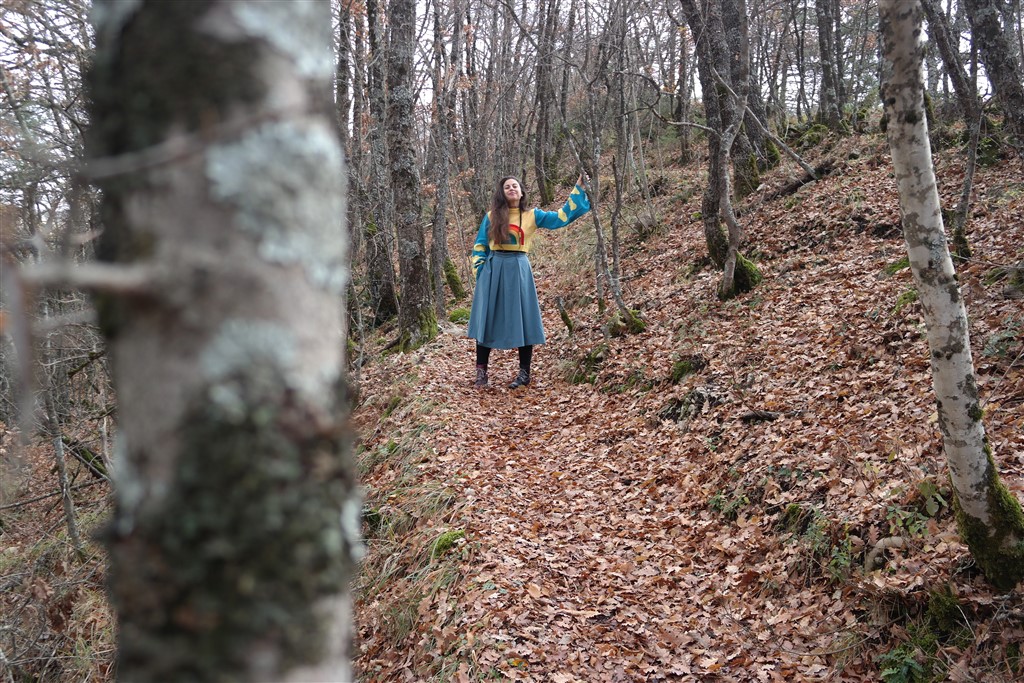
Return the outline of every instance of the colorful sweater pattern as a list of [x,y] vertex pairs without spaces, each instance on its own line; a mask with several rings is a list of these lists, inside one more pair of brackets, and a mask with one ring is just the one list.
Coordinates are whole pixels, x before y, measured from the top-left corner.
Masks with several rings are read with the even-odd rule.
[[564,206],[559,211],[545,211],[538,208],[525,211],[510,210],[509,242],[499,245],[489,241],[488,232],[490,224],[489,213],[485,215],[481,223],[471,256],[471,261],[475,277],[479,277],[480,271],[490,255],[491,251],[500,251],[529,252],[536,232],[538,228],[553,230],[565,227],[590,210],[589,198],[586,193],[580,186],[576,185]]

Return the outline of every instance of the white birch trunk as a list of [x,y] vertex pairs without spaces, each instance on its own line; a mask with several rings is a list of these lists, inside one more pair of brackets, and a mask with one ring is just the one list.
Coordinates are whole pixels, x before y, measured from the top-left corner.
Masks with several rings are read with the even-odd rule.
[[884,61],[882,96],[887,122],[887,133],[899,191],[903,227],[910,261],[926,323],[940,428],[954,490],[959,529],[974,557],[990,581],[1001,587],[1012,587],[1024,574],[1022,539],[1024,535],[1024,522],[1019,503],[999,480],[986,438],[970,346],[967,315],[946,241],[929,141],[924,105],[922,22],[923,11],[918,1],[882,0],[880,6]]
[[349,580],[359,544],[360,511],[344,428],[341,301],[347,281],[343,160],[326,97],[333,74],[330,3],[227,0],[168,2],[97,0],[93,8],[98,47],[90,81],[93,125],[89,141],[90,169],[103,191],[104,232],[98,255],[110,268],[144,268],[149,280],[133,292],[102,292],[96,297],[118,394],[117,511],[107,539],[111,560],[111,596],[119,617],[118,678],[129,681],[351,681],[348,648],[351,637]]

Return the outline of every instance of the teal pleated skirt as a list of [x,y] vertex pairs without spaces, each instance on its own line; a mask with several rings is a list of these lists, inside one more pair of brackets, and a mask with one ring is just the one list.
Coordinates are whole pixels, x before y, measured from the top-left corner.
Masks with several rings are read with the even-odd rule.
[[527,254],[522,252],[493,251],[482,267],[476,286],[468,328],[468,335],[476,340],[482,346],[501,349],[511,349],[529,345],[544,344],[545,337],[533,273]]

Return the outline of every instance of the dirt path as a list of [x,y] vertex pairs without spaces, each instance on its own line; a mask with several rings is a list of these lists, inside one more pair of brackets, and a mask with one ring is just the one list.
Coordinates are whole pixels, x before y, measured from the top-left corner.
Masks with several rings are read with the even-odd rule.
[[[491,368],[497,387],[481,393],[461,381],[428,418],[445,425],[437,458],[423,465],[424,474],[455,485],[464,508],[460,512],[468,546],[458,583],[432,601],[433,609],[450,616],[448,643],[441,628],[440,640],[454,655],[450,681],[492,676],[541,681],[792,680],[799,653],[812,651],[806,640],[819,641],[822,629],[841,624],[831,615],[819,618],[816,605],[786,604],[786,627],[771,623],[776,614],[757,614],[744,592],[763,583],[760,573],[749,568],[761,557],[765,538],[756,520],[741,519],[724,532],[722,518],[707,511],[707,495],[701,486],[711,463],[681,463],[670,451],[696,436],[679,433],[667,442],[662,427],[621,411],[621,397],[604,395],[589,384],[571,385],[556,377],[551,356],[539,350],[534,386],[512,392],[496,381],[506,364],[511,379],[515,357],[498,358]],[[450,337],[432,357],[453,360],[417,367],[419,385],[428,397],[469,357],[466,340]],[[827,668],[807,655],[798,669],[805,674]]]

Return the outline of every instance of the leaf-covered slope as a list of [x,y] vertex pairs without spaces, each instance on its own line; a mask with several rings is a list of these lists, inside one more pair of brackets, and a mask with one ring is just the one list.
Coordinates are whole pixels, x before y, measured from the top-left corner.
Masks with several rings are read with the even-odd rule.
[[[836,161],[832,174],[789,195],[773,196],[800,174],[783,164],[743,206],[749,252],[767,276],[755,291],[723,304],[713,296],[718,275],[706,267],[699,215],[699,169],[663,167],[665,194],[655,199],[662,226],[642,244],[625,229],[623,275],[626,298],[650,323],[643,334],[606,339],[593,293],[591,225],[585,220],[547,238],[533,258],[549,340],[535,352],[535,384],[513,393],[503,387],[515,373],[515,352],[494,352],[491,363],[492,391],[473,390],[473,342],[455,328],[416,354],[384,357],[363,369],[356,417],[367,496],[369,555],[360,588],[358,662],[364,680],[478,680],[490,677],[543,681],[774,680],[929,680],[928,676],[997,681],[1020,675],[1024,614],[1020,593],[996,594],[977,574],[952,522],[923,331],[899,227],[898,204],[882,138],[866,137],[825,144],[811,155]],[[969,234],[976,258],[960,267],[989,438],[1007,486],[1024,499],[1024,376],[1020,354],[1024,309],[1014,284],[1023,255],[1024,174],[1019,159],[979,170]],[[963,162],[954,150],[939,155],[940,191],[950,207],[959,195]],[[561,296],[578,326],[570,337],[558,316],[555,298]]]

